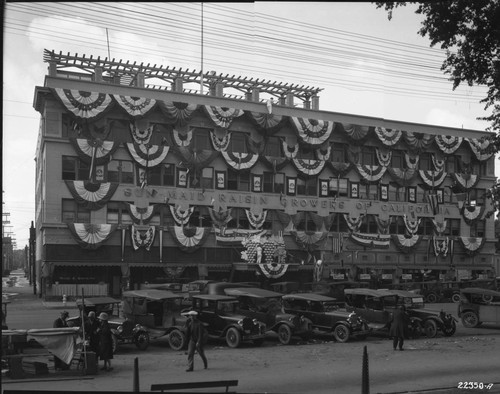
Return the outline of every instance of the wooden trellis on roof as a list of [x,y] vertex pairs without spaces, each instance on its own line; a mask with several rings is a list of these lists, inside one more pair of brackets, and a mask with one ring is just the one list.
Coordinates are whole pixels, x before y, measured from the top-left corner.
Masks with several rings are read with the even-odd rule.
[[[44,62],[55,65],[57,69],[62,71],[68,68],[77,68],[93,76],[97,67],[101,68],[103,72],[103,80],[118,80],[122,84],[133,85],[139,73],[143,73],[146,87],[166,90],[165,86],[153,84],[154,80],[162,80],[172,85],[177,78],[181,78],[183,82],[200,84],[201,76],[199,71],[165,66],[148,63],[147,64],[120,60],[97,57],[83,55],[58,53],[44,49]],[[213,72],[203,72],[203,85],[209,88],[218,83],[222,83],[224,87],[233,88],[244,93],[250,93],[254,89],[278,98],[284,98],[288,93],[303,101],[309,101],[311,97],[315,97],[324,89],[295,84],[291,84],[256,78],[251,78],[232,75],[217,74]],[[193,92],[192,88],[185,91]],[[235,94],[230,97],[237,97]]]

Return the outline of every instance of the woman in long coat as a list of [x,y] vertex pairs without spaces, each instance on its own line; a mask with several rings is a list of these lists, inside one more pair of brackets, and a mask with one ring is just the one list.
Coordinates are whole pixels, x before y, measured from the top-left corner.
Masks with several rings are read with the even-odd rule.
[[111,359],[113,359],[113,344],[112,333],[108,321],[108,315],[103,311],[98,318],[101,322],[100,327],[98,331],[99,335],[99,358],[104,361],[104,366],[100,370],[112,371],[111,363]]
[[399,350],[403,350],[404,340],[406,332],[406,328],[408,320],[408,317],[404,305],[398,305],[396,309],[394,310],[391,322],[390,330],[389,334],[393,339],[393,349],[396,350],[399,346]]

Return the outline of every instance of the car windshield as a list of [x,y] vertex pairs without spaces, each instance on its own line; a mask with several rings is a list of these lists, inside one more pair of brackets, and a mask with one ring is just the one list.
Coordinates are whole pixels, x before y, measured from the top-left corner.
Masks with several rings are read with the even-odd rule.
[[330,312],[335,311],[339,309],[339,304],[335,302],[331,301],[333,302],[323,302],[322,305],[324,312]]
[[218,305],[219,312],[222,314],[230,314],[235,313],[238,303],[235,301],[220,301]]
[[279,297],[272,297],[270,298],[253,298],[250,300],[251,304],[249,305],[249,309],[254,310],[261,313],[268,313],[275,314],[281,312],[281,303]]

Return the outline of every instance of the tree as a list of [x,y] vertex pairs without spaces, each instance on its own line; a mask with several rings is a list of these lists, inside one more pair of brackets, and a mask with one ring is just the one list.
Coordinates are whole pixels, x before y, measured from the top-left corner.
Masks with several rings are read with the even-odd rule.
[[[500,153],[500,4],[500,0],[454,0],[452,1],[424,2],[375,2],[377,8],[384,8],[388,13],[388,19],[392,19],[393,10],[400,6],[405,6],[409,4],[418,4],[415,13],[424,15],[426,19],[422,22],[422,26],[418,32],[422,37],[429,36],[431,48],[438,44],[446,51],[446,57],[440,69],[449,76],[455,90],[461,83],[466,82],[470,87],[474,84],[487,86],[487,96],[479,101],[485,104],[485,110],[491,108],[491,115],[478,119],[488,121],[491,125],[485,130],[491,132],[487,138],[491,141],[485,153]],[[500,210],[500,182],[498,181],[487,192],[487,197],[492,198],[495,210]]]

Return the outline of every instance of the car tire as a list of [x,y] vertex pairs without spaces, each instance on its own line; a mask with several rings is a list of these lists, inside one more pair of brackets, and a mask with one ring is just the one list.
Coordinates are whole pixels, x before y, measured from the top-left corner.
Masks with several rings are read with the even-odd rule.
[[431,303],[436,303],[438,299],[437,295],[434,293],[429,293],[426,297],[426,302]]
[[241,342],[241,333],[236,328],[232,327],[231,327],[227,330],[226,335],[226,342],[228,346],[232,348],[236,348],[240,346]]
[[449,327],[443,327],[443,334],[448,337],[453,336],[456,331],[456,324],[454,319],[452,319],[451,324]]
[[423,324],[423,329],[425,334],[428,338],[432,338],[436,337],[438,329],[436,322],[433,320],[426,320]]
[[452,301],[455,303],[459,303],[460,301],[460,294],[458,293],[454,293],[452,296]]
[[473,328],[479,326],[479,318],[477,314],[475,312],[471,311],[467,311],[467,312],[462,313],[461,318],[463,326],[469,328]]
[[485,295],[487,294],[483,295],[482,296],[482,300],[485,302],[491,302],[493,300],[493,296],[489,295]]
[[291,329],[288,325],[284,324],[281,324],[278,329],[278,338],[280,342],[284,345],[288,345],[291,341],[292,337],[292,333]]
[[150,340],[149,335],[147,332],[141,331],[143,332],[140,332],[135,336],[134,341],[135,344],[138,349],[143,351],[147,349],[149,345]]
[[339,342],[344,343],[348,341],[350,336],[350,331],[348,327],[344,324],[338,324],[338,325],[334,327],[333,332],[334,337],[337,342]]
[[186,346],[186,337],[184,333],[180,330],[179,329],[175,329],[170,332],[170,333],[168,337],[169,346],[174,350],[178,351],[184,349]]

